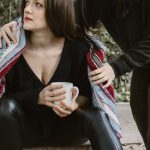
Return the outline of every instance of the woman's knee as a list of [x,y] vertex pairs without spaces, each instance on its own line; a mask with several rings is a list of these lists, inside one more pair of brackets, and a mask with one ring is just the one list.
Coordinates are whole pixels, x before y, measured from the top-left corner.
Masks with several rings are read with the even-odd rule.
[[88,130],[92,130],[96,132],[98,131],[96,130],[100,131],[102,128],[100,127],[105,126],[107,125],[109,121],[107,120],[109,120],[105,112],[99,108],[90,107],[92,108],[83,109],[85,110],[80,110],[78,113],[78,117],[80,118],[80,122],[82,125],[85,131],[86,129]]
[[102,110],[100,108],[96,108],[92,107],[84,110],[83,111],[80,115],[82,115],[82,117],[87,121],[92,123],[96,122],[94,123],[97,123],[99,119],[100,123],[101,121],[106,119],[106,113]]
[[23,114],[21,109],[19,105],[14,99],[10,98],[2,97],[0,100],[0,119],[10,120],[10,118],[13,118],[18,117],[18,116]]
[[[100,143],[100,147],[103,147],[103,149],[107,149],[107,147],[111,147],[111,149],[116,150],[122,150],[122,147],[118,137],[117,136],[110,123],[109,120],[108,116],[102,109],[98,108],[90,108],[81,113],[84,119],[85,124],[84,129],[84,133],[90,137],[91,137],[91,140],[95,141],[98,140],[96,145]],[[103,144],[106,143],[108,144]],[[94,143],[96,142],[92,142]]]
[[[4,150],[10,150],[10,149],[14,150],[23,149],[21,148],[22,146],[22,127],[20,123],[21,118],[22,120],[21,116],[19,117],[20,113],[21,115],[21,110],[19,106],[16,102],[16,101],[10,98],[8,98],[2,97],[0,100],[0,142],[0,148],[2,148]],[[7,144],[8,142],[9,144],[9,145]]]

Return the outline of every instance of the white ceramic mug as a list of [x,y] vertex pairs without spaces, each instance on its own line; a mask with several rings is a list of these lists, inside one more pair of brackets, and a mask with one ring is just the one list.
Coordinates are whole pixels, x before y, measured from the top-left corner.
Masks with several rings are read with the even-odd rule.
[[[66,104],[69,104],[73,101],[71,100],[75,100],[77,97],[79,93],[79,91],[78,87],[72,85],[74,84],[70,82],[53,82],[56,84],[62,84],[66,91],[66,96],[65,100],[64,100]],[[72,90],[75,89],[76,91],[76,93],[74,97],[72,97]]]

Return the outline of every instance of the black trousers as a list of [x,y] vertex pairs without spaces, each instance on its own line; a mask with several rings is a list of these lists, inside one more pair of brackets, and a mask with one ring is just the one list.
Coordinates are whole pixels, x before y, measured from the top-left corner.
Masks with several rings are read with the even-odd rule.
[[59,117],[53,112],[51,108],[44,109],[40,112],[36,111],[30,112],[31,111],[26,111],[14,100],[10,98],[4,98],[4,97],[0,99],[0,150],[21,150],[24,148],[30,148],[44,146],[58,146],[62,147],[71,146],[75,146],[79,145],[83,143],[89,139],[91,143],[93,150],[123,150],[119,140],[109,123],[107,115],[101,110],[97,108],[88,108],[83,110],[79,109],[73,112],[70,116],[63,118]]
[[147,150],[150,150],[150,70],[141,68],[139,68],[135,70],[134,69],[131,84],[131,107],[133,115],[134,118],[137,124],[139,130],[143,138],[145,145],[147,148]]

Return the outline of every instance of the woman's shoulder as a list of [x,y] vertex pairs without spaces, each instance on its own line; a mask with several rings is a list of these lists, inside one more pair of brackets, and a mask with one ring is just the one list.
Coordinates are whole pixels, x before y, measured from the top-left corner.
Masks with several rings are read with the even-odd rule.
[[82,54],[83,53],[84,54],[88,52],[90,48],[90,46],[87,41],[87,40],[79,38],[75,38],[77,39],[70,40],[70,44],[73,51],[74,52]]

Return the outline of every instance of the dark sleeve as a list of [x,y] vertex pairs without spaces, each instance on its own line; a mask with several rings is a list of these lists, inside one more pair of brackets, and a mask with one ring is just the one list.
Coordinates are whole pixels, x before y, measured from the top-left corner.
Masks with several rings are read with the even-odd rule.
[[149,23],[149,27],[147,31],[147,34],[146,34],[144,39],[137,44],[135,46],[128,50],[128,52],[121,56],[117,59],[114,61],[110,63],[115,69],[117,75],[119,75],[119,76],[127,72],[128,72],[137,67],[141,67],[149,63],[150,63],[150,20]]
[[[138,67],[142,67],[147,66],[145,67],[150,69],[150,67],[146,64],[150,63],[150,9],[148,9],[147,14],[148,12],[147,21],[147,29],[145,29],[145,33],[142,33],[145,35],[144,38],[135,45],[129,49],[124,54],[114,61],[110,63],[114,69],[116,73],[118,76],[122,75],[127,72],[131,71],[133,69]],[[148,1],[148,5],[147,8],[150,8],[150,4]]]
[[78,87],[79,89],[79,95],[85,96],[89,98],[90,100],[91,96],[91,88],[90,83],[88,78],[87,63],[86,59],[86,55],[89,49],[88,45],[84,44],[81,42],[82,43],[77,43],[74,47],[73,61],[72,68],[73,69],[72,74],[72,78],[74,85]]
[[117,59],[111,62],[108,63],[112,66],[112,67],[115,73],[116,78],[117,77],[122,75],[126,73],[127,72],[131,72],[133,68],[133,67],[132,63],[129,63],[129,61],[127,57],[128,57],[128,56],[124,54],[124,55],[121,56]]

